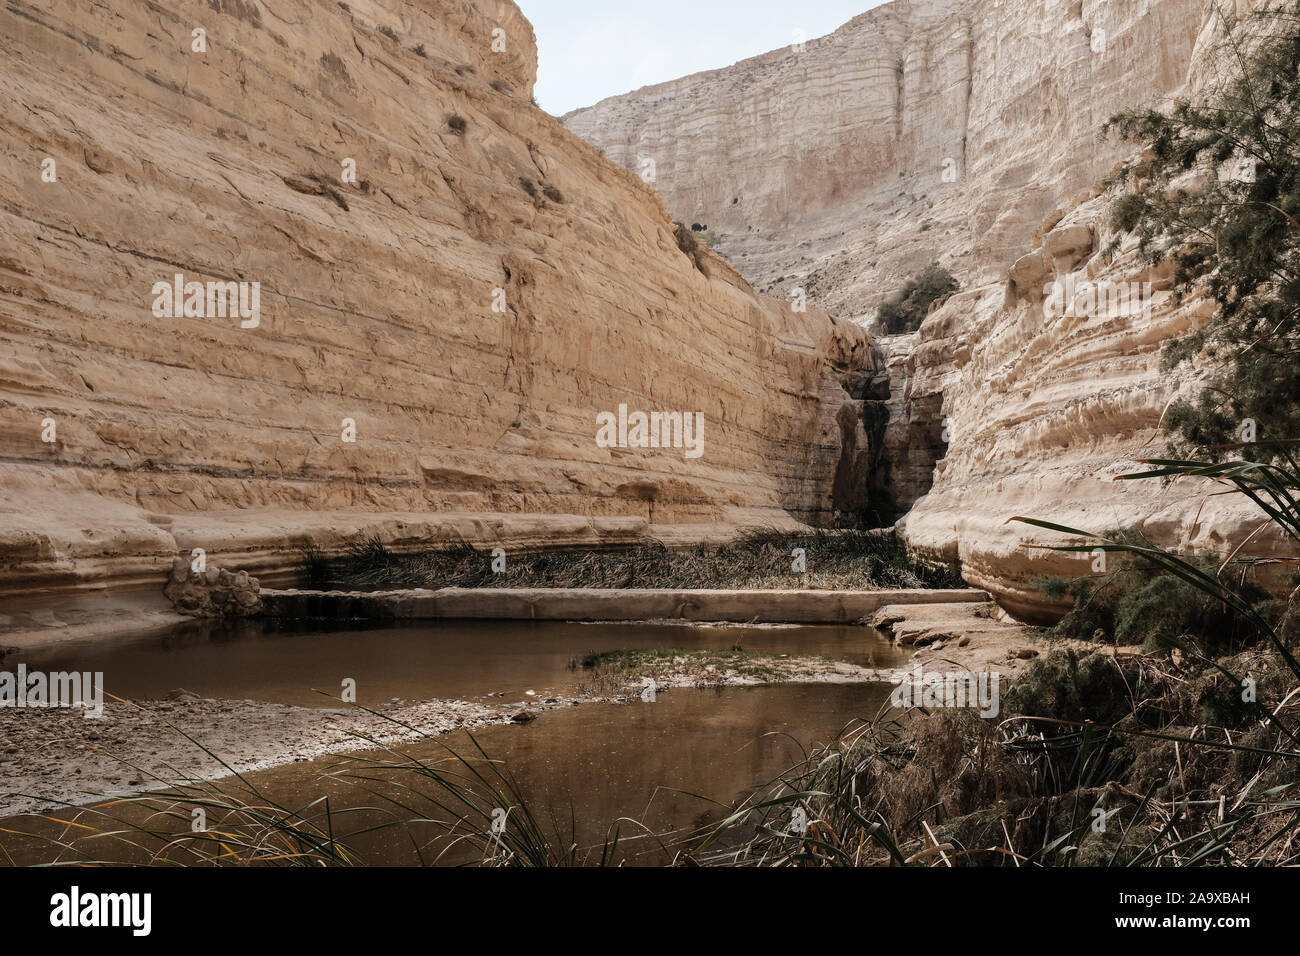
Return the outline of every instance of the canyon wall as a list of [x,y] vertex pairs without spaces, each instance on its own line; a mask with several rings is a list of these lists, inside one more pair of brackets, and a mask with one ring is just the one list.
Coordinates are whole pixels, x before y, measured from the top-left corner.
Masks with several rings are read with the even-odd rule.
[[1121,108],[1162,100],[1183,85],[1203,21],[1204,0],[896,0],[863,14],[824,38],[614,98],[566,115],[566,124],[629,169],[653,172],[655,184],[675,217],[709,226],[718,249],[759,289],[784,297],[797,287],[839,317],[865,319],[911,275],[938,259],[967,285],[997,280],[1027,246],[1043,219],[1092,189],[1128,148],[1101,133],[1105,120]]
[[[327,550],[372,533],[402,548],[456,540],[535,547],[717,539],[746,524],[826,523],[861,506],[869,449],[860,414],[871,343],[859,327],[758,295],[721,258],[683,254],[660,196],[530,103],[538,56],[531,28],[512,3],[460,0],[302,0],[92,4],[18,1],[0,10],[5,105],[0,140],[0,585],[3,595],[163,582],[174,554],[202,547],[213,563],[282,576],[308,542]],[[702,450],[598,446],[596,416],[619,409],[703,414]],[[187,283],[241,283],[257,315],[217,311],[225,300],[190,296]],[[179,274],[185,300],[172,315],[164,299]]]
[[[1051,546],[1090,543],[1011,520],[1026,516],[1094,533],[1133,528],[1167,548],[1277,560],[1272,569],[1294,568],[1295,549],[1251,502],[1205,480],[1116,480],[1147,469],[1141,460],[1166,455],[1167,438],[1160,421],[1174,400],[1195,398],[1215,368],[1205,356],[1171,369],[1161,368],[1162,346],[1205,326],[1214,317],[1215,303],[1197,294],[1174,297],[1171,264],[1150,268],[1139,254],[1135,237],[1112,232],[1108,212],[1114,193],[1094,188],[1091,196],[1063,202],[991,282],[973,285],[940,305],[909,340],[882,342],[892,355],[894,413],[881,446],[885,457],[919,430],[941,431],[943,441],[930,488],[916,484],[916,471],[902,476],[903,492],[925,492],[899,526],[904,539],[922,552],[961,560],[967,581],[990,589],[1004,607],[1025,620],[1049,623],[1068,605],[1047,595],[1046,578],[1070,580],[1096,573],[1095,554],[1057,552]],[[1200,10],[1181,95],[1199,97],[1211,82],[1225,27],[1216,10],[1239,18],[1268,4],[1241,0]]]
[[[1197,363],[1162,372],[1161,345],[1209,322],[1214,304],[1192,297],[1175,303],[1168,271],[1145,268],[1128,236],[1112,258],[1102,181],[1133,149],[1102,135],[1103,121],[1122,108],[1197,94],[1211,75],[1212,54],[1223,29],[1213,7],[1195,0],[1001,0],[897,1],[861,16],[824,39],[602,102],[565,120],[629,169],[653,157],[656,183],[674,214],[722,234],[716,244],[754,284],[780,294],[799,285],[834,312],[866,321],[909,274],[937,258],[959,276],[965,289],[936,308],[917,333],[880,340],[876,365],[887,370],[870,485],[874,512],[883,520],[906,513],[898,528],[911,546],[929,555],[962,561],[965,577],[1023,619],[1048,622],[1064,609],[1044,591],[1045,578],[1071,579],[1093,573],[1093,556],[1052,551],[1050,546],[1084,542],[1010,520],[1022,515],[1095,532],[1134,527],[1169,547],[1293,559],[1293,546],[1271,534],[1253,505],[1196,482],[1114,481],[1165,450],[1160,417],[1174,398],[1196,394],[1208,370]],[[1239,16],[1262,4],[1238,0],[1217,9]],[[956,157],[955,181],[943,182],[938,166]]]
[[907,410],[934,410],[931,428],[941,428],[946,441],[929,490],[899,524],[908,544],[932,556],[960,559],[967,582],[989,589],[1003,606],[1024,620],[1051,622],[1067,606],[1047,595],[1042,584],[1048,577],[1069,580],[1094,574],[1094,554],[1053,551],[1050,546],[1090,542],[1010,520],[1023,515],[1094,533],[1137,527],[1153,542],[1182,551],[1205,549],[1268,558],[1294,558],[1294,544],[1281,537],[1252,503],[1203,480],[1116,481],[1119,476],[1147,470],[1140,459],[1164,454],[1161,417],[1174,398],[1195,396],[1210,368],[1197,362],[1162,372],[1161,345],[1203,326],[1214,315],[1214,302],[1193,295],[1178,302],[1172,293],[1172,266],[1144,266],[1132,237],[1125,237],[1113,258],[1102,252],[1114,237],[1107,231],[1104,199],[1082,203],[1012,268],[1010,279],[957,294],[933,312],[921,328],[895,376]]

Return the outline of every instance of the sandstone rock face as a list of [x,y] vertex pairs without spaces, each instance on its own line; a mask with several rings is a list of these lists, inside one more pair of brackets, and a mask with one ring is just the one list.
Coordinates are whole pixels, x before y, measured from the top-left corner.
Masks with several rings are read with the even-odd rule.
[[[10,3],[0,14],[6,107],[0,143],[0,591],[162,583],[174,555],[202,547],[212,562],[280,577],[307,540],[328,550],[359,534],[377,534],[401,547],[455,540],[537,546],[614,543],[655,535],[673,542],[723,537],[741,525],[828,521],[858,507],[868,450],[859,401],[871,344],[859,327],[758,295],[723,261],[706,253],[707,276],[677,247],[669,214],[653,190],[529,104],[538,59],[531,28],[510,1],[350,0],[349,4],[180,0],[164,6],[132,1],[108,5]],[[703,414],[702,450],[598,446],[597,414],[627,409]]]
[[722,238],[714,245],[758,288],[784,296],[798,286],[838,317],[874,317],[879,302],[931,261],[940,260],[967,285],[1000,279],[1045,218],[1070,208],[1126,154],[1128,147],[1103,135],[1100,127],[1115,111],[1165,97],[1182,86],[1208,11],[1198,0],[895,0],[798,49],[785,48],[734,65],[615,97],[565,116],[567,125],[630,170],[653,171],[656,186],[677,218],[705,223]]
[[[1052,546],[1089,543],[1009,520],[1020,515],[1092,532],[1134,527],[1164,547],[1295,561],[1294,544],[1282,538],[1252,503],[1203,481],[1116,481],[1116,477],[1146,470],[1140,460],[1166,452],[1161,417],[1175,398],[1195,396],[1212,370],[1197,363],[1162,372],[1160,361],[1163,344],[1204,326],[1214,316],[1214,303],[1193,295],[1177,303],[1172,294],[1172,268],[1143,266],[1131,237],[1124,237],[1115,256],[1105,254],[1115,236],[1108,231],[1107,196],[1065,205],[1069,213],[1048,217],[1023,248],[1007,256],[1007,275],[954,296],[925,321],[892,383],[898,408],[885,436],[886,455],[902,430],[929,419],[947,438],[933,474],[933,486],[900,524],[900,533],[914,548],[962,560],[966,579],[988,589],[1002,605],[1022,619],[1047,624],[1066,608],[1042,590],[1045,578],[1073,579],[1095,573],[1094,555],[1051,551]],[[1194,96],[1203,89],[1224,25],[1209,7],[1198,27],[1181,94]],[[1239,17],[1268,4],[1238,0],[1217,9]]]
[[[910,545],[932,555],[961,559],[966,580],[991,592],[1001,605],[1022,619],[1048,623],[1064,609],[1041,588],[1045,578],[1075,579],[1093,574],[1093,554],[1053,552],[1049,546],[1088,543],[1009,520],[1022,515],[1093,533],[1136,526],[1155,542],[1178,550],[1211,549],[1226,556],[1245,543],[1241,554],[1268,557],[1294,556],[1294,545],[1277,536],[1253,504],[1202,481],[1116,481],[1117,476],[1144,470],[1139,458],[1162,456],[1161,414],[1176,397],[1196,394],[1206,370],[1192,367],[1160,371],[1162,342],[1200,328],[1213,315],[1214,303],[1196,297],[1174,302],[1170,269],[1141,266],[1131,238],[1111,262],[1099,250],[1109,244],[1102,199],[1081,205],[1045,237],[1035,256],[1044,263],[1065,263],[1086,256],[1076,269],[1048,267],[1037,290],[1009,280],[959,293],[932,314],[922,326],[903,366],[903,403],[909,410],[936,409],[933,423],[949,436],[929,490],[901,522],[900,531]],[[886,437],[886,450],[898,439]]]

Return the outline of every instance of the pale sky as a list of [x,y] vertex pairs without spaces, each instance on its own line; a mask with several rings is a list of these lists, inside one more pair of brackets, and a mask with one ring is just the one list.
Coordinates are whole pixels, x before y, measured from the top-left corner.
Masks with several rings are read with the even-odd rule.
[[607,97],[704,70],[715,69],[792,43],[797,29],[809,40],[826,35],[860,13],[882,4],[882,0],[625,0],[515,0],[536,30],[540,59],[536,96],[540,106],[556,116]]

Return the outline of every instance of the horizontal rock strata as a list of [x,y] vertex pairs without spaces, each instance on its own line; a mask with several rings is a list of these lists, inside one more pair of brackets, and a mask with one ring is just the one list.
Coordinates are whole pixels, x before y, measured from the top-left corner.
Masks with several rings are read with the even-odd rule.
[[[357,532],[405,545],[454,540],[526,546],[717,539],[743,525],[828,521],[859,506],[851,476],[867,455],[853,383],[870,350],[861,329],[757,295],[725,262],[704,252],[702,269],[678,248],[669,214],[655,192],[530,104],[538,55],[530,26],[511,2],[359,0],[345,4],[181,0],[164,6],[133,0],[111,5],[12,3],[0,11],[5,120],[0,132],[0,589],[8,593],[164,582],[174,555],[202,548],[216,565],[282,577],[303,543],[337,548]],[[627,409],[703,415],[702,450],[598,446],[597,414]]]
[[1179,550],[1209,549],[1226,556],[1244,544],[1241,556],[1294,559],[1294,545],[1278,536],[1251,502],[1204,481],[1116,481],[1116,477],[1145,470],[1139,459],[1164,455],[1165,437],[1158,426],[1165,410],[1176,397],[1196,395],[1208,369],[1191,364],[1169,372],[1160,369],[1162,343],[1199,328],[1213,315],[1214,303],[1194,296],[1177,303],[1172,293],[1172,267],[1144,267],[1129,237],[1112,260],[1102,252],[1113,237],[1106,230],[1103,200],[1094,200],[1073,211],[1035,250],[1018,260],[1008,280],[959,293],[934,312],[921,327],[903,373],[909,405],[936,410],[932,425],[948,437],[930,489],[900,524],[903,539],[926,554],[960,559],[967,582],[991,591],[1003,606],[1025,620],[1048,622],[1061,614],[1062,602],[1048,598],[1042,587],[1045,578],[1075,579],[1093,574],[1093,554],[1050,551],[1052,545],[1087,543],[1009,520],[1022,515],[1094,533],[1137,527],[1156,543]]

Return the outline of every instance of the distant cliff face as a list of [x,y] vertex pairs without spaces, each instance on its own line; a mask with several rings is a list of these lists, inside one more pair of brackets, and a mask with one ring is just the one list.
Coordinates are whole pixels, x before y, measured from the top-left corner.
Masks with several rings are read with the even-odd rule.
[[643,89],[566,115],[565,124],[630,170],[653,171],[654,183],[674,215],[722,234],[715,246],[757,287],[782,297],[798,286],[838,317],[866,317],[910,275],[937,258],[968,284],[998,279],[1046,218],[1091,190],[1127,151],[1100,131],[1105,119],[1121,108],[1160,98],[1183,85],[1205,11],[1202,0],[896,0],[856,18],[826,38],[809,41],[802,51],[786,48],[718,70]]
[[[513,4],[499,0],[352,0],[348,3],[129,0],[111,5],[10,3],[0,14],[5,63],[0,182],[0,577],[4,591],[162,581],[177,549],[263,572],[283,570],[307,540],[328,546],[365,532],[410,545],[459,539],[532,545],[721,537],[741,525],[824,521],[857,507],[868,450],[855,391],[871,355],[860,328],[759,296],[722,261],[704,254],[701,269],[679,249],[668,213],[652,190],[529,104],[538,57],[531,28]],[[704,421],[695,446],[638,447],[637,412],[677,412]],[[598,443],[597,416],[625,407],[631,428]]]

